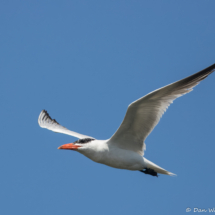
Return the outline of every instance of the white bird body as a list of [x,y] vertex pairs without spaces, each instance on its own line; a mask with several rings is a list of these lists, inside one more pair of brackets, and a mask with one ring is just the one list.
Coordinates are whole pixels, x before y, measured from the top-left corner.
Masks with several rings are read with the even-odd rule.
[[141,170],[146,168],[150,168],[156,170],[156,172],[163,174],[172,175],[176,175],[170,172],[169,172],[150,161],[140,155],[139,154],[129,150],[122,149],[113,145],[108,144],[108,140],[95,140],[91,142],[89,142],[87,148],[83,146],[77,149],[78,151],[79,152],[95,162],[103,164],[114,168],[132,170]]
[[[146,168],[150,168],[156,170],[157,173],[165,174],[170,175],[174,175],[173,173],[169,172],[150,161],[145,158],[137,153],[134,152],[129,150],[122,149],[118,147],[115,146],[115,144],[109,144],[109,140],[95,140],[87,144],[87,147],[81,146],[83,147],[78,148],[77,151],[94,161],[114,168],[132,170],[141,170]],[[79,145],[81,144],[77,144],[75,145]]]
[[108,144],[108,140],[95,140],[87,144],[87,147],[81,146],[83,147],[78,148],[78,152],[82,153],[84,155],[94,161],[98,163],[104,164],[115,168],[133,170],[140,170],[144,169],[145,166],[143,157],[137,153],[134,152],[129,150],[121,149],[120,148],[113,145]]
[[97,140],[91,137],[71,131],[62,126],[50,117],[47,111],[43,110],[40,114],[38,121],[39,125],[43,128],[46,128],[52,131],[67,134],[81,139],[72,143],[62,145],[59,149],[68,149],[77,151],[84,155],[95,162],[107,165],[115,168],[131,170],[139,170],[145,173],[155,176],[159,173],[169,175],[174,175],[173,173],[169,172],[143,157],[145,148],[146,150],[145,140],[150,133],[158,123],[161,117],[171,103],[177,98],[189,92],[204,79],[215,70],[215,63],[209,67],[195,74],[154,91],[139,99],[131,103],[128,108],[124,119],[120,126],[113,136],[107,140]]

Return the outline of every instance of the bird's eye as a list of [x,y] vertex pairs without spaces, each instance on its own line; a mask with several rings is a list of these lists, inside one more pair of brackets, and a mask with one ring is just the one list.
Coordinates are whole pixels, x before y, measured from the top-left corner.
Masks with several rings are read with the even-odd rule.
[[80,139],[74,142],[74,144],[79,143],[83,144],[86,143],[91,142],[91,141],[96,139],[88,138],[83,138],[85,139]]

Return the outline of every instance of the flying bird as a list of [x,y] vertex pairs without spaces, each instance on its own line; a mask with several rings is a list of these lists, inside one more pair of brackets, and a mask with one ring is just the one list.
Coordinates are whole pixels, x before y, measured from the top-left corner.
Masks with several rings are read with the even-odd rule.
[[106,140],[98,140],[92,137],[71,131],[59,124],[56,120],[51,118],[45,109],[40,114],[38,120],[40,127],[48,129],[52,131],[69,135],[76,137],[78,140],[72,143],[65,144],[59,147],[58,149],[74,150],[84,155],[95,162],[107,165],[115,168],[131,170],[138,170],[146,174],[154,176],[158,176],[158,173],[173,176],[174,174],[164,169],[143,157],[146,147],[145,140],[147,137],[158,123],[161,117],[173,101],[177,98],[192,91],[195,86],[197,85],[210,74],[215,71],[215,63],[207,68],[188,77],[163,87],[156,90],[133,102],[129,105],[125,116],[120,126],[110,139]]

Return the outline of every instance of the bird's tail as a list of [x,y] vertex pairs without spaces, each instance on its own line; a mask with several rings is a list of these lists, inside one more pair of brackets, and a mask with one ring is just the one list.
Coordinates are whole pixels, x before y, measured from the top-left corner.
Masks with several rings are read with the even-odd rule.
[[162,168],[150,161],[145,158],[144,157],[144,161],[147,169],[148,168],[152,169],[156,172],[162,174],[164,174],[172,176],[176,176],[176,174],[170,172]]

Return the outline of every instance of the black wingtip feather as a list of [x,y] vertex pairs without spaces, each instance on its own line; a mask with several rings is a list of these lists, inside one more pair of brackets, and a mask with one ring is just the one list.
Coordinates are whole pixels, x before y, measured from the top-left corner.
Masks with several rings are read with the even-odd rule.
[[56,123],[60,125],[55,119],[52,119],[46,110],[42,110],[42,113],[44,113],[44,116],[42,117],[42,121],[45,120],[50,119],[52,123],[53,122]]
[[55,123],[59,124],[55,119],[51,120]]
[[215,71],[215,64],[212,65],[194,74],[183,79],[179,81],[178,82],[179,85],[193,82],[198,82],[198,83],[203,80],[209,75]]
[[212,65],[204,69],[197,73],[195,74],[203,75],[202,79],[200,80],[203,80],[209,75],[215,71],[215,64]]
[[210,71],[211,71],[211,73],[214,72],[215,68],[215,64],[212,64],[212,65],[206,68],[199,72],[206,73]]

